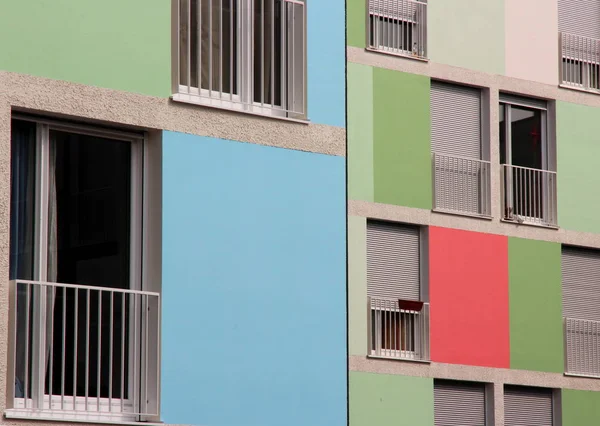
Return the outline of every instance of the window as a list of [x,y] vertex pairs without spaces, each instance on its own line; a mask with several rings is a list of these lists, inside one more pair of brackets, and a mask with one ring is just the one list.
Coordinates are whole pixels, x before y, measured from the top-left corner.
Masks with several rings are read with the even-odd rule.
[[174,74],[177,78],[173,98],[177,100],[267,115],[306,119],[306,12],[303,0],[201,0],[173,0],[177,6],[176,19],[177,60]]
[[418,227],[372,221],[367,223],[367,281],[369,337],[368,342],[370,355],[393,358],[429,360],[429,337],[428,326],[429,305],[423,302],[426,290],[422,284],[422,271],[426,267],[421,263],[422,239],[426,239]]
[[142,290],[142,153],[144,142],[140,135],[86,128],[24,117],[12,120],[10,257],[12,349],[9,359],[15,387],[6,416],[39,416],[52,419],[77,419],[82,413],[86,420],[132,421],[158,416],[158,366],[159,294]]
[[491,217],[490,177],[490,161],[482,159],[488,154],[482,142],[481,98],[482,94],[480,89],[432,81],[431,86],[431,146],[433,158],[434,196],[434,210],[446,212]]
[[501,95],[499,127],[500,141],[500,161],[502,165],[503,197],[503,216],[504,220],[555,227],[557,225],[556,172],[551,170],[554,168],[554,146],[550,144],[548,136],[547,113],[546,102],[520,98],[508,95]]
[[600,377],[600,355],[597,349],[600,345],[600,251],[590,249],[562,246],[562,273],[563,307],[566,359],[566,374]]
[[505,386],[504,393],[504,408],[505,426],[519,426],[523,425],[534,426],[551,426],[554,424],[553,403],[553,393],[552,389],[539,388],[515,386]]
[[596,18],[600,13],[600,2],[596,0],[558,0],[558,22],[561,48],[560,57],[561,85],[565,87],[571,87],[591,91],[600,91],[600,25]]
[[427,21],[427,5],[426,1],[410,0],[369,0],[369,46],[373,49],[398,54],[423,58],[427,58],[427,33],[426,29]]
[[435,426],[459,425],[464,426],[486,426],[486,393],[485,384],[473,382],[466,382],[446,380],[434,380],[434,422]]

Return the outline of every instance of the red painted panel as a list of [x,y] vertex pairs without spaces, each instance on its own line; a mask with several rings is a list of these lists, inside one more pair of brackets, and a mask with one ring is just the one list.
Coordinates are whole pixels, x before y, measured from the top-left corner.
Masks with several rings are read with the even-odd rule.
[[508,242],[506,237],[494,235],[443,228],[429,227],[429,272],[431,359],[436,362],[506,368],[510,367],[509,330],[508,281]]

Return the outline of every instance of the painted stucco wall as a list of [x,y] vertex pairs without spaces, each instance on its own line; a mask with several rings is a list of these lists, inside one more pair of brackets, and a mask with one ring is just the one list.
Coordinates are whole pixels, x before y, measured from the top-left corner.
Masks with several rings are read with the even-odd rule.
[[435,227],[429,227],[429,276],[431,360],[437,362],[505,368],[510,367],[508,301],[508,248],[507,238],[502,236]]
[[347,143],[348,147],[348,197],[353,200],[374,201],[373,168],[373,67],[352,63],[348,63],[347,71],[348,87],[347,91],[348,101],[347,109],[348,113]]
[[504,74],[504,59],[504,0],[453,0],[451,1],[428,1],[428,39],[429,57],[431,61],[496,74]]
[[367,14],[366,1],[364,0],[346,0],[347,28],[346,27],[347,34],[347,44],[350,46],[365,48],[366,46]]
[[163,262],[162,421],[173,424],[228,426],[303,426],[311,424],[346,426],[346,237],[344,158],[169,132],[163,133]]
[[110,0],[96,1],[64,0],[3,1],[0,14],[0,70],[15,72],[162,97],[169,97],[171,88],[171,38],[170,0]]
[[431,157],[430,150],[430,81],[427,77],[379,68],[373,68],[373,123],[374,195],[375,202],[427,209],[431,209],[432,203]]
[[[358,372],[350,372],[349,386],[350,426],[395,425],[408,425],[433,426],[434,422],[433,379],[394,375],[377,374]],[[322,422],[318,424],[326,424]]]
[[348,311],[349,355],[367,355],[367,328],[367,257],[366,234],[366,218],[355,216],[348,216]]
[[600,392],[587,391],[567,389],[562,389],[562,426],[597,426],[600,422]]
[[600,109],[560,101],[556,101],[557,127],[557,137],[558,223],[560,227],[571,230],[586,232],[600,233],[600,197],[595,196],[600,186],[600,174],[598,173],[597,160],[600,156]]
[[509,279],[510,345],[510,368],[517,369],[562,373],[564,366],[562,315],[561,258],[561,244],[510,237],[508,241]]
[[558,11],[557,0],[505,0],[505,70],[507,76],[554,85],[558,85]]

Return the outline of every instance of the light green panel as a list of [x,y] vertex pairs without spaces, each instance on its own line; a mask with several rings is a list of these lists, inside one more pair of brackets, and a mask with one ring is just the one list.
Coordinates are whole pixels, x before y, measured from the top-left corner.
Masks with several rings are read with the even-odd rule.
[[509,302],[510,324],[510,367],[517,369],[562,373],[564,368],[562,313],[561,264],[561,249],[560,244],[534,240],[515,238],[509,238]]
[[379,68],[373,68],[373,130],[374,184],[374,202],[427,209],[432,209],[432,192],[430,138],[430,81],[428,77]]
[[2,0],[0,8],[0,70],[15,72],[162,97],[171,96],[171,60],[170,55],[171,45],[171,0],[29,0]]
[[580,390],[562,389],[562,426],[596,426],[600,425],[600,392],[584,391]]
[[504,74],[505,64],[504,54],[505,48],[504,0],[449,0],[428,2],[428,41],[429,57],[431,61],[496,74]]
[[598,170],[598,159],[600,159],[600,109],[592,107],[557,101],[556,105],[557,125],[557,172],[558,188],[557,192],[558,210],[558,223],[561,228],[583,232],[600,233],[600,198],[597,193],[600,186],[600,174]]
[[347,72],[348,150],[348,198],[354,200],[373,201],[373,104],[373,67],[351,63],[347,63]]
[[397,425],[407,425],[434,426],[433,383],[433,379],[412,377],[396,375],[388,375],[358,372],[350,372],[349,383],[349,410],[350,426]]
[[365,48],[366,46],[366,17],[367,15],[366,0],[346,0],[346,13],[347,25],[346,29],[347,35],[347,44],[350,46]]
[[366,247],[366,217],[348,216],[348,309],[349,355],[367,355],[367,266],[366,262],[367,258]]

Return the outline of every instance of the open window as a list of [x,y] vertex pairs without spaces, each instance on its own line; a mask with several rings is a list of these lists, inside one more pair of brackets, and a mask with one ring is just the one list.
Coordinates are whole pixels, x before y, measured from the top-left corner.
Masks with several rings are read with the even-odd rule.
[[503,196],[503,220],[557,227],[557,182],[553,159],[555,150],[549,136],[547,102],[506,95],[501,95],[499,127],[500,141],[500,161],[502,166]]
[[303,0],[257,0],[250,2],[243,0],[173,0],[174,5],[176,52],[177,59],[174,63],[174,73],[177,77],[173,98],[177,100],[261,114],[302,119],[306,117],[306,12]]
[[12,121],[11,187],[10,286],[11,351],[9,356],[10,380],[8,417],[132,421],[158,417],[158,362],[160,294],[146,290],[142,282],[143,207],[142,202],[144,137],[138,134],[109,131],[23,117]]

